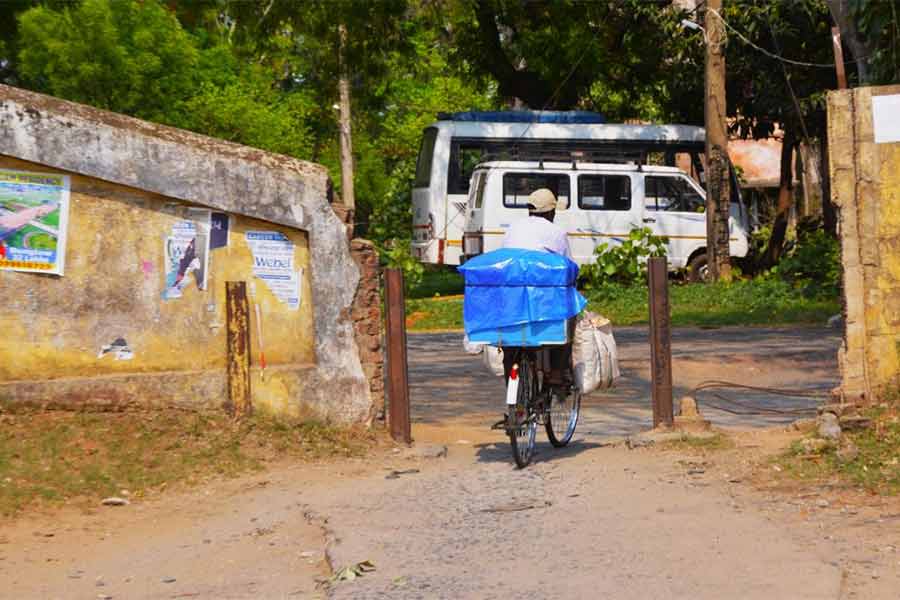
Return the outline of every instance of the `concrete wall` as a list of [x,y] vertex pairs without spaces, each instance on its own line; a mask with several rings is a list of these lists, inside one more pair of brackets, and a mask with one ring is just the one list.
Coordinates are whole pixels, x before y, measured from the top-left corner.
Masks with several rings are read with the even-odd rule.
[[900,94],[900,86],[884,86],[831,92],[828,96],[828,133],[832,201],[839,208],[844,280],[845,337],[839,358],[842,374],[842,393],[846,399],[874,401],[888,393],[895,393],[900,382],[900,142],[876,143],[872,107],[872,97]]
[[[234,214],[237,227],[256,227],[254,220],[289,234],[298,244],[298,259],[309,262],[303,310],[287,317],[275,310],[264,332],[284,330],[284,338],[265,339],[268,363],[265,380],[253,375],[254,397],[260,402],[291,411],[305,405],[338,422],[365,422],[373,413],[373,396],[360,357],[351,311],[361,274],[351,255],[345,227],[329,205],[330,187],[326,169],[314,164],[0,85],[0,154],[8,165],[28,165],[38,171],[61,171],[73,175],[72,225],[65,277],[4,273],[0,283],[1,297],[18,301],[16,321],[3,320],[31,341],[23,346],[11,335],[0,335],[0,394],[15,400],[49,401],[82,399],[111,402],[218,404],[224,398],[224,370],[217,365],[225,346],[217,344],[223,334],[211,327],[212,314],[218,320],[224,279],[243,274],[242,258],[215,261],[213,305],[198,296],[178,307],[151,304],[160,281],[152,270],[145,276],[142,261],[135,280],[134,258],[156,264],[162,252],[161,232],[172,222],[168,205],[189,204]],[[95,363],[97,341],[111,342],[110,336],[124,336],[137,353],[132,366]],[[104,245],[103,237],[127,239],[127,251]],[[51,374],[45,364],[52,358],[60,367]],[[53,336],[60,328],[66,332],[61,339]],[[176,349],[167,348],[169,334]],[[98,243],[108,255],[95,252]],[[151,230],[141,230],[144,218]],[[122,286],[119,277],[131,278]]]

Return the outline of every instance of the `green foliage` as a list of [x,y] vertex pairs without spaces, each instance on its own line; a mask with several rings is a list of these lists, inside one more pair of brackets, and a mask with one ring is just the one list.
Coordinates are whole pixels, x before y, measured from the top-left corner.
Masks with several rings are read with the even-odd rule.
[[156,121],[164,121],[172,109],[193,93],[198,51],[189,34],[182,29],[175,16],[157,2],[129,0],[85,0],[81,3],[56,10],[42,6],[32,8],[19,15],[19,36],[22,41],[18,57],[19,74],[29,87],[64,98]]
[[271,87],[270,81],[260,69],[249,67],[244,70],[244,77],[219,87],[211,83],[204,83],[199,89],[197,94],[184,103],[184,111],[175,118],[175,124],[181,127],[219,138],[256,147],[269,151],[301,158],[311,156],[314,140],[307,122],[314,109],[311,98],[302,92],[282,93]]
[[595,263],[582,266],[580,274],[585,283],[586,289],[596,289],[611,283],[634,285],[645,283],[647,275],[646,258],[666,255],[667,238],[654,235],[649,227],[633,229],[621,244],[611,246],[603,242],[595,248]]
[[863,39],[868,50],[868,56],[862,57],[869,65],[868,81],[863,83],[876,85],[900,82],[900,19],[900,0],[849,0],[848,5],[857,30]]
[[837,297],[841,283],[842,272],[839,242],[820,228],[809,232],[801,232],[796,245],[791,250],[771,272],[800,289],[809,297]]
[[385,266],[392,268],[399,268],[403,270],[405,283],[407,289],[417,286],[421,282],[424,272],[424,265],[412,256],[409,243],[399,243],[392,240],[387,244],[379,246],[380,255]]

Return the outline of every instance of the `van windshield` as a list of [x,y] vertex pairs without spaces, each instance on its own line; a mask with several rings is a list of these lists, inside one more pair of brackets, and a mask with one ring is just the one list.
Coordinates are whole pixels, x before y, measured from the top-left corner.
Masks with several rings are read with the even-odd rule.
[[438,132],[437,128],[427,128],[424,133],[416,165],[416,173],[414,187],[421,188],[426,188],[430,186],[430,182],[435,144]]

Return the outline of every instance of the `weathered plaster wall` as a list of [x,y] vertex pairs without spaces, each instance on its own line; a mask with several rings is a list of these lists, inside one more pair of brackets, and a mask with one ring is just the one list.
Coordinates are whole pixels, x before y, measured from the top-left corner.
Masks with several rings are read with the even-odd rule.
[[872,96],[900,94],[900,85],[830,92],[828,98],[828,127],[832,200],[839,209],[844,280],[845,335],[839,358],[842,374],[842,391],[845,398],[873,401],[887,390],[896,388],[900,382],[900,143],[875,143],[872,113]]
[[[16,399],[19,381],[42,381],[46,397],[57,404],[82,403],[85,394],[54,393],[56,379],[136,374],[166,376],[171,372],[191,371],[194,377],[220,377],[226,366],[224,281],[248,281],[252,291],[251,303],[259,304],[268,377],[258,378],[251,387],[255,406],[267,406],[281,413],[299,410],[303,393],[289,393],[282,371],[308,370],[315,362],[308,245],[306,232],[241,216],[230,215],[229,245],[210,251],[207,290],[199,290],[193,278],[180,298],[165,300],[164,241],[175,223],[187,216],[185,202],[69,173],[71,182],[66,273],[60,277],[0,270],[0,297],[6,298],[0,318],[0,393]],[[295,264],[304,269],[300,308],[293,310],[275,296],[264,283],[253,280],[253,256],[244,236],[247,231],[280,231],[295,243]],[[170,385],[170,402],[185,405],[221,405],[225,400],[221,394],[195,397],[192,385]],[[131,360],[116,360],[112,353],[98,357],[99,349],[119,338],[126,340],[134,355]],[[0,167],[41,172],[60,171],[0,156]],[[252,347],[259,342],[253,313]],[[139,404],[145,401],[140,395],[124,401]],[[250,359],[258,367],[258,347]]]
[[[260,394],[277,395],[277,389],[296,396],[302,391],[304,401],[338,422],[366,421],[373,406],[368,382],[360,361],[350,310],[359,280],[359,271],[350,254],[343,226],[328,203],[329,188],[327,172],[321,166],[301,161],[21,90],[0,85],[0,155],[63,171],[170,199],[185,202],[308,232],[309,302],[312,312],[314,366],[306,367],[301,377],[296,371],[278,375],[280,366],[266,371],[269,379],[256,385]],[[58,385],[69,385],[73,391],[109,401],[142,392],[149,401],[165,401],[166,393],[155,380],[138,375],[128,375],[131,389],[96,379],[90,384],[76,378],[68,383],[56,379]],[[199,396],[216,396],[223,389],[215,378],[187,378]],[[40,394],[40,387],[33,383],[19,385],[19,395]],[[102,276],[90,278],[102,293],[109,284]]]

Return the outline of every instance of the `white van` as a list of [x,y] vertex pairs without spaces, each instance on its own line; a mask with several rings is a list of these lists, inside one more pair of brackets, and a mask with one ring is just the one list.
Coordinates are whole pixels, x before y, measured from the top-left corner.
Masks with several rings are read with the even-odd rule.
[[698,172],[702,169],[700,156],[705,152],[705,133],[702,127],[682,125],[647,124],[607,124],[601,115],[578,111],[500,111],[441,114],[438,121],[424,130],[417,164],[412,196],[413,210],[412,253],[420,262],[455,265],[460,263],[467,197],[472,173],[476,165],[487,160],[568,159],[575,157],[586,162],[646,162],[645,157],[652,153],[664,154],[667,164],[685,164]]
[[[467,204],[464,240],[464,254],[466,258],[499,248],[507,228],[516,220],[527,216],[527,198],[533,190],[544,187],[551,189],[560,201],[554,221],[567,230],[574,260],[580,265],[594,262],[594,249],[603,241],[611,245],[623,242],[634,228],[649,227],[657,235],[668,237],[668,266],[674,270],[689,267],[692,278],[701,278],[706,272],[706,234],[705,191],[692,179],[676,167],[646,165],[513,161],[497,161],[479,164],[473,173]],[[749,248],[747,210],[732,201],[729,220],[730,252],[733,257],[745,257]]]

